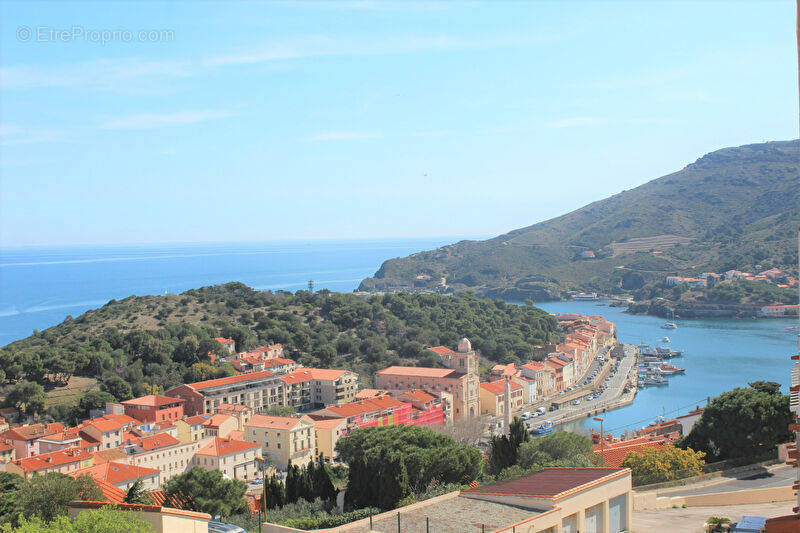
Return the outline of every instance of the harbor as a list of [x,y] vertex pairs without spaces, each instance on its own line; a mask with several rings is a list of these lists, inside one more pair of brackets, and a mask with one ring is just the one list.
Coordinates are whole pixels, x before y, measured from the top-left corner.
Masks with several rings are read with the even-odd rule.
[[[608,405],[605,415],[605,431],[618,435],[627,430],[634,430],[645,426],[659,416],[676,416],[705,404],[707,399],[738,386],[745,386],[756,378],[781,383],[783,393],[788,393],[789,377],[785,371],[785,358],[796,349],[796,321],[789,319],[760,320],[750,319],[675,319],[677,328],[665,332],[663,318],[625,313],[623,308],[601,305],[594,301],[574,302],[536,302],[536,305],[552,313],[577,313],[589,315],[602,315],[616,324],[618,339],[639,349],[648,344],[655,352],[641,353],[637,365],[651,355],[661,359],[660,363],[686,369],[682,372],[661,376],[666,384],[638,387],[635,397]],[[566,429],[583,433],[599,429],[599,424],[585,414],[578,418],[560,425],[557,429]],[[671,342],[666,344],[661,341],[667,333]]]

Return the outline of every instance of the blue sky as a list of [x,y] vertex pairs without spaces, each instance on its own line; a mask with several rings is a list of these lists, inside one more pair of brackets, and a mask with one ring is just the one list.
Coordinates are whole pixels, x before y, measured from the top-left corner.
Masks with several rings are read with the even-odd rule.
[[[6,1],[0,4],[0,237],[2,245],[322,239],[439,236],[489,236],[544,220],[679,169],[707,152],[727,146],[797,137],[797,69],[793,2],[573,2],[451,3],[315,2],[59,3]],[[100,31],[132,32],[102,44]],[[166,31],[164,38],[137,38],[140,30]],[[51,30],[67,30],[73,39],[52,37]]]

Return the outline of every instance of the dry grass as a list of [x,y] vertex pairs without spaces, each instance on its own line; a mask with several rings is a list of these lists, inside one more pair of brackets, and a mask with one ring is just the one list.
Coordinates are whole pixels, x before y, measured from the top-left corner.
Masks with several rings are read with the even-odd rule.
[[628,253],[643,252],[648,252],[651,250],[663,250],[679,244],[688,242],[692,239],[684,236],[669,234],[656,236],[652,237],[633,238],[625,242],[615,242],[610,245],[613,251],[614,256]]
[[72,376],[67,385],[62,387],[57,387],[46,393],[46,405],[49,407],[55,405],[72,405],[76,404],[81,394],[89,390],[96,388],[97,380],[92,378]]

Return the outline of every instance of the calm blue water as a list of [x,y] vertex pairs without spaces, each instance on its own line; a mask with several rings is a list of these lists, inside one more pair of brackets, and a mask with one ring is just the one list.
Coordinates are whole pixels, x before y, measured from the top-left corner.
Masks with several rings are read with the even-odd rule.
[[308,280],[314,280],[315,288],[327,288],[334,291],[353,291],[362,279],[372,275],[384,260],[452,243],[451,239],[417,239],[370,241],[196,244],[89,246],[4,248],[0,252],[0,346],[28,336],[35,329],[41,330],[59,323],[68,315],[77,316],[89,309],[100,307],[110,300],[136,295],[175,293],[198,287],[234,281],[240,281],[257,289],[280,289],[294,291],[307,287]]
[[[605,414],[605,430],[619,435],[627,429],[637,429],[646,425],[659,415],[676,416],[705,403],[706,398],[756,380],[767,380],[781,383],[783,392],[788,394],[791,366],[790,354],[797,353],[797,335],[783,328],[796,324],[797,320],[676,319],[678,330],[664,330],[660,327],[665,321],[657,317],[628,315],[619,308],[600,306],[591,302],[536,302],[538,306],[550,312],[562,313],[567,312],[602,315],[617,324],[618,337],[622,342],[636,344],[644,343],[657,344],[663,336],[669,336],[671,348],[685,350],[684,356],[671,360],[675,365],[686,368],[686,374],[669,377],[669,387],[650,387],[639,391],[633,405]],[[579,430],[598,424],[589,419],[564,426],[568,429]]]
[[[178,293],[192,288],[239,280],[257,289],[282,289],[294,291],[306,287],[309,279],[313,279],[316,287],[339,291],[352,291],[363,278],[372,275],[384,260],[447,244],[449,239],[369,241],[159,245],[0,249],[0,346],[61,322],[68,315],[77,316],[87,310],[130,295]],[[791,320],[678,320],[678,330],[661,330],[663,320],[655,317],[626,315],[621,309],[597,305],[591,302],[548,302],[536,304],[550,312],[572,312],[603,315],[617,324],[619,339],[629,343],[655,343],[666,334],[672,339],[671,346],[686,350],[685,356],[675,360],[677,365],[686,367],[686,374],[672,377],[669,386],[641,390],[633,405],[607,414],[605,427],[617,433],[643,426],[662,413],[669,415],[681,414],[712,396],[757,379],[778,381],[787,389],[790,378],[790,354],[796,352],[796,336],[783,329],[795,323]],[[586,429],[586,422],[577,422],[571,428]]]

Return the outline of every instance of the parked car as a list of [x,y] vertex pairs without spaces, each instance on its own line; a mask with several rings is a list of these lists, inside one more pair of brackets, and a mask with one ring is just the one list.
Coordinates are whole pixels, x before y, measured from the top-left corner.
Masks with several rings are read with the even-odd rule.
[[580,399],[576,399],[572,402],[574,406],[575,404],[576,406],[580,404]]
[[238,526],[231,524],[215,521],[208,521],[208,533],[247,533],[246,530]]
[[531,413],[529,412],[524,412],[522,415],[522,419],[524,420],[528,420],[531,416]]
[[536,413],[540,414],[544,414],[546,411],[544,407],[539,407],[536,409]]

